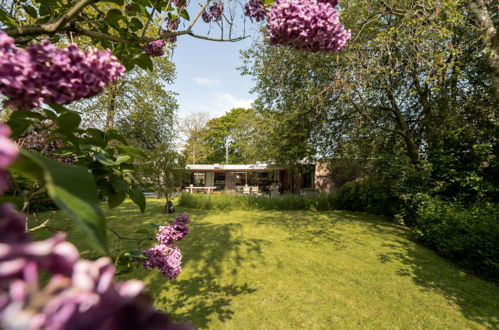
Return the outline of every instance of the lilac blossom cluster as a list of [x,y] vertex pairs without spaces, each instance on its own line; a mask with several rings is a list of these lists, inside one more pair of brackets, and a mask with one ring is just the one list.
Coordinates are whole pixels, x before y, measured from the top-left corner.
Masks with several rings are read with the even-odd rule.
[[263,5],[261,0],[251,0],[244,6],[245,10],[244,15],[255,19],[257,22],[262,21],[266,18],[267,13],[264,6]]
[[[163,31],[164,32],[168,32],[177,31],[179,27],[180,23],[180,20],[181,19],[177,18],[173,20],[169,20],[167,24],[167,30]],[[163,39],[167,42],[174,43],[177,41],[177,37],[175,34],[174,36],[170,36]]]
[[[92,261],[80,259],[77,249],[70,243],[65,240],[65,234],[61,233],[51,238],[41,241],[31,241],[25,232],[26,218],[23,214],[16,213],[11,204],[2,204],[0,208],[0,328],[17,329],[146,329],[191,329],[185,325],[171,323],[167,315],[155,311],[151,299],[143,293],[144,285],[141,281],[133,280],[117,283],[113,281],[115,269],[111,259],[105,257]],[[49,281],[44,287],[39,287],[39,275],[42,270],[52,275]]]
[[165,52],[164,49],[165,45],[165,41],[162,39],[158,39],[160,40],[155,40],[147,43],[143,48],[144,53],[152,57],[158,57],[163,56]]
[[0,30],[0,93],[7,97],[5,104],[17,109],[30,109],[40,106],[41,102],[48,103],[68,104],[73,101],[94,96],[102,92],[105,86],[124,75],[126,69],[112,54],[110,50],[101,51],[94,49],[87,52],[82,51],[76,45],[71,44],[65,49],[58,48],[46,40],[30,46],[23,50],[15,46],[14,39]]
[[216,22],[221,21],[224,11],[224,5],[222,1],[223,0],[215,0],[210,7],[202,12],[202,18],[205,23],[209,23],[213,21]]
[[345,29],[339,20],[339,13],[333,8],[337,1],[303,0],[277,0],[267,15],[268,23],[267,27],[269,35],[269,42],[273,45],[285,45],[298,50],[304,50],[314,52],[336,51],[342,49],[351,38],[351,32]]
[[3,195],[8,189],[10,185],[10,178],[6,168],[15,161],[19,154],[17,144],[10,139],[11,131],[10,127],[5,124],[0,124],[0,195]]
[[190,221],[189,216],[185,213],[178,215],[172,223],[168,225],[160,227],[156,238],[159,243],[152,248],[144,251],[144,255],[149,258],[143,261],[145,269],[151,270],[155,268],[159,269],[163,275],[170,279],[173,279],[177,278],[181,271],[181,262],[182,256],[180,248],[174,244],[175,241],[179,241],[189,234],[189,229],[187,225]]

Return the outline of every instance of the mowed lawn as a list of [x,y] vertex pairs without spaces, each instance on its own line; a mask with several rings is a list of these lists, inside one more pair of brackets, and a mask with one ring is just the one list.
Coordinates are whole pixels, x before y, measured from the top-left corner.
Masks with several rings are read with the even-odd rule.
[[[178,212],[186,212],[192,217],[191,232],[180,244],[183,250],[183,271],[177,280],[169,281],[157,271],[147,271],[139,267],[132,273],[120,275],[118,279],[137,278],[145,281],[158,309],[168,312],[177,320],[188,320],[198,328],[216,329],[495,329],[499,328],[499,287],[468,274],[424,247],[411,241],[408,230],[379,218],[360,213],[337,211],[318,212],[310,211],[235,211],[225,212],[176,208]],[[163,224],[171,217],[161,214],[162,201],[149,198],[146,213],[141,215],[134,205],[127,202],[117,209],[108,211],[108,225],[124,236],[139,237],[145,234],[135,233],[141,228],[150,228],[149,223]],[[61,215],[49,226],[70,229],[67,221]],[[82,237],[77,231],[70,231],[69,239],[82,248]],[[41,238],[49,233],[40,231],[35,234]],[[132,246],[133,241],[121,241]]]

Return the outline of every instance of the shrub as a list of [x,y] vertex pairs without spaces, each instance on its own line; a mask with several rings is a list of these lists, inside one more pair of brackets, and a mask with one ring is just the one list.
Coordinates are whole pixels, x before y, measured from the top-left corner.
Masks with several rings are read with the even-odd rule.
[[499,281],[499,206],[486,203],[479,203],[466,207],[458,203],[452,203],[434,199],[426,203],[424,209],[420,210],[414,224],[414,236],[424,244],[463,267],[492,280]]
[[334,194],[321,194],[299,195],[287,194],[270,198],[266,196],[249,196],[223,193],[219,194],[196,194],[182,193],[180,197],[180,205],[186,207],[202,209],[225,210],[248,210],[252,209],[275,210],[330,210],[334,209]]
[[336,193],[335,208],[356,211],[362,211],[382,215],[393,216],[400,208],[402,204],[402,200],[387,186],[379,183],[364,181],[354,181],[344,184]]

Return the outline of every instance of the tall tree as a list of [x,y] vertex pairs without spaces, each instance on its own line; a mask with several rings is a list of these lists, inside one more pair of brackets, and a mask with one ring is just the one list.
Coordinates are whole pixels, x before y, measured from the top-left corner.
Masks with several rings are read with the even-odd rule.
[[[258,108],[270,118],[276,118],[277,131],[282,131],[271,139],[289,159],[300,159],[304,150],[309,155],[337,156],[344,150],[374,152],[380,143],[390,147],[394,143],[403,147],[407,156],[415,163],[427,155],[429,149],[439,146],[446,130],[470,125],[481,118],[489,118],[497,103],[491,97],[490,79],[486,71],[486,61],[481,43],[477,41],[477,31],[467,24],[464,1],[441,1],[437,4],[429,1],[360,1],[345,3],[342,15],[347,26],[358,33],[340,55],[299,53],[280,48],[274,48],[262,45],[246,52],[248,63],[245,73],[257,77]],[[290,141],[301,147],[289,152]],[[352,141],[358,148],[351,149]]]
[[194,164],[198,163],[200,159],[203,159],[205,151],[204,147],[201,141],[201,138],[207,122],[208,122],[208,113],[195,113],[187,116],[182,120],[180,124],[179,131],[181,134],[180,138],[182,147],[186,156],[187,163]]
[[140,176],[143,183],[150,185],[155,192],[158,193],[158,197],[162,195],[165,197],[164,213],[167,213],[168,203],[172,194],[178,191],[188,176],[188,173],[186,169],[186,159],[182,154],[174,150],[171,145],[157,144],[154,149],[148,152],[148,159],[138,166]]

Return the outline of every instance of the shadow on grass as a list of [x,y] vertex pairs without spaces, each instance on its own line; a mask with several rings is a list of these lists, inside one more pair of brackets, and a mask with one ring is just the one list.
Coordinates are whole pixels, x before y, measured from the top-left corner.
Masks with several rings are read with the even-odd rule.
[[[382,217],[373,216],[362,213],[346,212],[341,211],[327,212],[274,211],[263,217],[254,221],[258,224],[265,224],[279,227],[289,233],[289,240],[304,243],[329,242],[338,249],[345,249],[350,242],[362,245],[366,245],[361,239],[352,237],[351,233],[344,232],[343,225],[348,223],[358,228],[359,233],[370,235],[379,235],[384,240],[391,237],[401,237],[382,244],[382,246],[390,248],[391,252],[379,254],[377,259],[382,263],[397,262],[405,265],[396,271],[398,276],[410,276],[416,285],[422,289],[438,293],[456,305],[464,317],[479,323],[488,328],[499,329],[499,287],[494,284],[467,273],[450,262],[418,243],[411,241],[410,230],[404,227],[395,225]],[[352,226],[348,226],[348,230],[352,230]]]
[[499,329],[499,287],[492,283],[485,281],[465,272],[423,246],[416,243],[401,240],[397,240],[383,245],[395,251],[379,254],[378,258],[381,263],[398,262],[405,266],[396,271],[398,276],[410,276],[416,285],[420,286],[422,290],[437,292],[458,306],[463,316],[492,329]]
[[[188,320],[198,328],[208,328],[210,322],[214,317],[223,322],[231,318],[234,313],[231,308],[232,298],[240,295],[251,294],[257,290],[249,285],[238,280],[238,269],[241,263],[250,264],[261,261],[262,246],[271,244],[264,240],[244,238],[241,233],[241,225],[236,223],[218,224],[199,221],[204,215],[196,210],[195,220],[192,224],[190,236],[181,244],[184,257],[183,262],[183,270],[190,273],[183,279],[182,273],[179,278],[166,284],[164,279],[159,275],[149,280],[149,287],[152,292],[157,303],[167,307],[167,311],[177,320]],[[169,294],[161,294],[162,290]],[[172,297],[171,300],[164,296]]]
[[364,241],[349,236],[347,237],[343,231],[349,231],[351,227],[345,228],[343,225],[348,223],[351,224],[361,225],[363,232],[376,233],[380,235],[391,234],[405,231],[382,218],[359,213],[336,211],[319,211],[315,212],[309,211],[269,211],[266,215],[254,220],[257,225],[270,225],[275,226],[284,230],[289,234],[288,240],[305,244],[330,243],[340,250],[346,248],[348,242],[354,242],[360,245],[365,245]]

